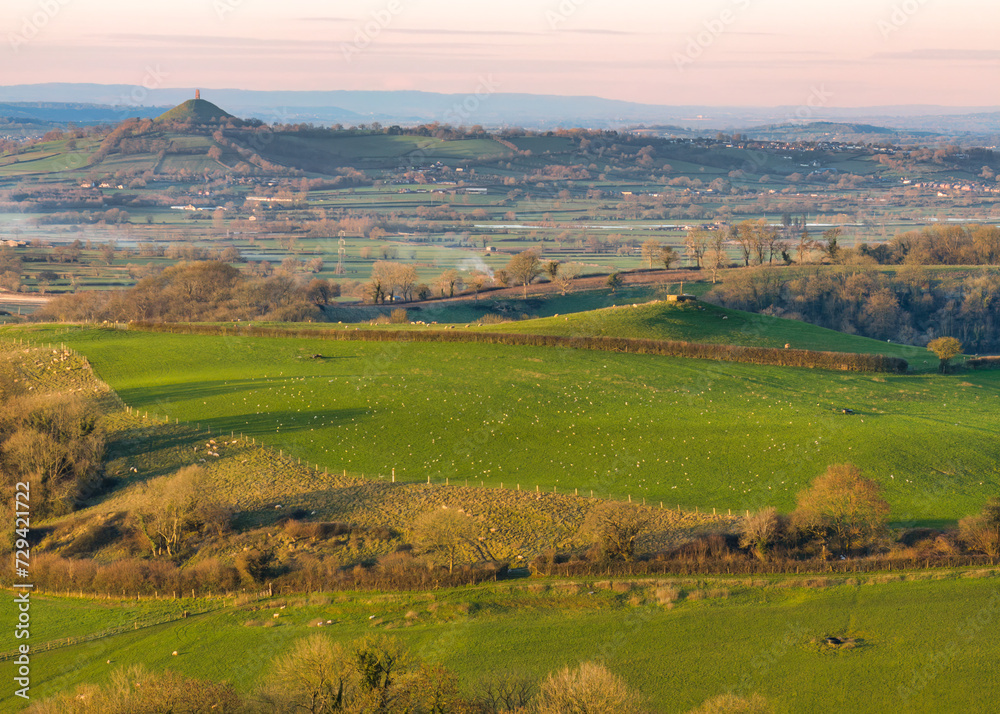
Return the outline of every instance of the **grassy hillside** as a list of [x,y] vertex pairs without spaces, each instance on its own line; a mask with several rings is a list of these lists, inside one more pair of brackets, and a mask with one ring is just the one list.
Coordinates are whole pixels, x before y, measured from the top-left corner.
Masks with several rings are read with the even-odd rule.
[[998,382],[997,372],[942,376],[931,374],[903,376],[846,374],[633,355],[464,344],[357,343],[299,339],[197,337],[87,329],[5,328],[3,333],[64,342],[88,355],[96,370],[131,406],[207,426],[218,432],[238,431],[325,468],[388,476],[394,468],[400,481],[453,480],[565,492],[571,489],[691,508],[754,509],[767,505],[790,510],[796,493],[831,463],[852,461],[883,484],[897,522],[950,520],[977,511],[988,497],[1000,492],[1000,447],[993,438]]
[[213,122],[234,117],[211,102],[198,98],[188,100],[159,116],[156,121],[160,122],[173,121],[185,122],[189,121],[198,123]]
[[[685,712],[711,697],[729,691],[764,694],[779,713],[830,711],[873,712],[984,712],[983,703],[1000,697],[1000,682],[994,665],[1000,650],[988,627],[997,609],[997,576],[987,570],[921,575],[880,575],[851,579],[661,579],[651,584],[597,581],[500,584],[426,593],[394,594],[359,593],[246,603],[194,601],[183,604],[193,613],[215,607],[216,611],[145,628],[142,623],[176,615],[178,604],[36,598],[33,602],[33,622],[54,624],[38,637],[79,635],[116,623],[140,623],[140,629],[36,655],[33,659],[33,696],[43,697],[85,681],[105,682],[116,668],[140,662],[153,669],[167,668],[192,676],[228,680],[245,692],[267,675],[270,660],[327,621],[321,631],[342,642],[375,631],[400,637],[418,656],[454,668],[468,689],[494,673],[537,678],[559,667],[597,658],[643,692],[658,712]],[[856,638],[857,647],[839,650],[817,642],[828,635]],[[7,598],[0,606],[3,617],[14,618],[14,603]],[[8,698],[2,709],[16,710]]]
[[[112,485],[108,492],[96,495],[77,512],[54,520],[62,533],[39,544],[39,551],[57,553],[87,526],[150,506],[159,481],[189,465],[198,465],[207,473],[203,488],[213,497],[233,507],[242,530],[268,526],[298,510],[309,512],[317,519],[392,530],[406,538],[418,516],[440,507],[457,508],[490,525],[489,548],[497,558],[511,562],[531,558],[549,548],[587,547],[593,542],[586,521],[606,506],[600,499],[561,493],[538,494],[510,486],[503,490],[485,489],[479,484],[433,478],[430,483],[394,483],[373,473],[367,478],[341,471],[327,472],[288,453],[277,452],[247,438],[238,439],[189,424],[164,423],[136,410],[126,412],[106,384],[97,379],[79,355],[0,342],[0,367],[10,365],[34,394],[87,393],[97,395],[102,412],[101,427],[108,443],[102,471]],[[681,543],[696,534],[731,524],[732,518],[649,508],[644,510],[650,526],[641,538],[640,547],[653,551]],[[348,566],[371,555],[389,553],[402,542],[396,536],[370,541]],[[121,543],[112,540],[109,547],[99,547],[94,557],[101,562],[123,556]],[[230,554],[240,546],[224,541],[212,545]]]
[[912,369],[923,370],[937,367],[938,359],[925,349],[889,343],[842,333],[801,322],[727,309],[704,303],[677,303],[655,302],[650,304],[617,307],[492,326],[483,329],[492,331],[573,336],[605,336],[654,339],[778,348],[788,345],[793,349],[878,354],[903,358],[909,361]]

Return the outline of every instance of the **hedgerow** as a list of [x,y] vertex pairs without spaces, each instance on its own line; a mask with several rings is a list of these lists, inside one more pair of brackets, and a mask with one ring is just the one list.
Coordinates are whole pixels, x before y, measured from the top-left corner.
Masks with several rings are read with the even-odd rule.
[[328,330],[241,326],[237,327],[199,324],[138,322],[129,324],[130,329],[178,334],[253,337],[302,338],[343,341],[468,343],[591,350],[630,354],[655,355],[745,363],[749,364],[862,372],[905,373],[909,366],[906,360],[883,355],[846,353],[699,343],[599,336],[567,336],[473,332],[461,330]]

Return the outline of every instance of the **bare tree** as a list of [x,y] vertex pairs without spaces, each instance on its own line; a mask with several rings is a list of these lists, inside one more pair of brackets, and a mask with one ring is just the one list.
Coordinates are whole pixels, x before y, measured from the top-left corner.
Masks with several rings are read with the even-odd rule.
[[214,498],[206,487],[206,474],[199,466],[187,466],[166,479],[147,487],[145,504],[134,511],[133,525],[155,555],[177,556],[182,552],[187,541],[194,534],[205,529],[227,530],[233,511]]
[[560,289],[563,295],[566,295],[572,285],[572,283],[580,274],[582,270],[582,266],[578,263],[565,263],[561,264],[559,273],[556,279],[556,283]]
[[629,506],[609,503],[593,510],[586,519],[583,528],[594,536],[600,545],[605,556],[612,560],[632,561],[634,557],[637,539],[648,529],[649,520],[647,516],[637,509]]
[[649,239],[642,244],[641,249],[642,257],[647,263],[649,268],[652,269],[654,262],[660,259],[661,247],[661,243],[654,239]]
[[456,563],[476,555],[483,556],[484,552],[476,539],[479,528],[471,517],[456,509],[444,508],[427,512],[417,518],[413,525],[413,539],[419,549],[431,555],[447,566],[451,574]]
[[799,237],[796,250],[797,257],[797,261],[800,265],[805,263],[806,254],[816,245],[805,227]]
[[701,229],[695,230],[689,232],[685,240],[686,253],[689,258],[694,261],[696,268],[703,268],[703,259],[709,246],[709,233]]
[[532,249],[523,252],[513,256],[506,266],[506,270],[510,277],[514,282],[522,285],[524,289],[524,297],[527,298],[527,286],[537,278],[542,273],[542,265],[537,252]]
[[712,234],[712,239],[706,255],[706,265],[711,272],[713,285],[717,282],[718,272],[719,270],[728,266],[730,262],[729,255],[725,248],[725,234],[721,231],[717,231]]
[[881,488],[877,482],[863,477],[860,470],[852,464],[836,464],[829,466],[824,474],[816,478],[811,487],[797,494],[797,507],[792,517],[793,525],[819,538],[833,540],[839,552],[846,555],[855,548],[870,544],[883,533],[890,507],[881,494]]
[[455,291],[461,289],[463,285],[462,279],[458,271],[454,269],[450,269],[445,271],[436,279],[435,283],[443,297],[454,297]]
[[473,289],[476,298],[478,301],[478,296],[481,291],[489,280],[489,276],[485,273],[480,271],[473,271],[470,275],[467,282],[468,282],[469,287]]
[[774,507],[769,507],[755,513],[744,519],[740,525],[740,536],[739,543],[740,547],[747,548],[761,561],[767,561],[768,553],[774,542],[780,538],[784,530],[784,523]]
[[660,247],[659,255],[659,259],[664,265],[665,269],[669,270],[673,264],[679,262],[680,256],[676,250],[671,246],[665,245]]
[[531,680],[505,675],[493,675],[486,678],[480,685],[475,695],[474,699],[479,711],[483,714],[501,714],[507,712],[519,712],[525,710],[534,694],[535,685]]

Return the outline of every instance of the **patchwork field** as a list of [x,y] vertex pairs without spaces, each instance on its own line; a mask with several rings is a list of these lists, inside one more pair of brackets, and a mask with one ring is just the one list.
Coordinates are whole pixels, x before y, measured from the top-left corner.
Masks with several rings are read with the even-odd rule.
[[607,496],[675,507],[741,511],[771,505],[790,511],[795,494],[831,463],[851,461],[882,483],[897,523],[943,523],[977,511],[1000,488],[999,447],[993,437],[998,395],[996,373],[869,375],[558,349],[477,345],[338,342],[309,339],[199,337],[80,328],[4,328],[5,335],[66,344],[88,356],[98,375],[116,389],[125,402],[141,411],[208,426],[216,433],[240,432],[320,467],[406,481],[444,481]]

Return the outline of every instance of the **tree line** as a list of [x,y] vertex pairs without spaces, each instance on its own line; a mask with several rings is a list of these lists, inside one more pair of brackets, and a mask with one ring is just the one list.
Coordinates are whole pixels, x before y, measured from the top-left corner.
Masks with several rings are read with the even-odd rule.
[[842,332],[905,344],[924,346],[938,337],[954,336],[972,353],[997,351],[1000,347],[1000,275],[986,270],[972,270],[961,273],[934,273],[919,265],[907,264],[892,273],[883,272],[870,265],[848,265],[837,268],[794,274],[774,268],[754,268],[733,273],[704,298],[722,306],[808,322]]
[[292,275],[291,270],[298,267],[298,261],[273,274],[255,277],[221,261],[180,262],[160,272],[142,277],[134,287],[123,291],[90,291],[58,296],[35,315],[41,320],[99,322],[122,322],[147,320],[222,321],[259,319],[296,322],[323,321],[324,315],[321,306],[339,294],[339,286],[331,281],[315,279],[307,283]]

